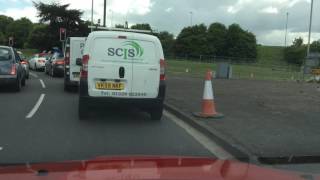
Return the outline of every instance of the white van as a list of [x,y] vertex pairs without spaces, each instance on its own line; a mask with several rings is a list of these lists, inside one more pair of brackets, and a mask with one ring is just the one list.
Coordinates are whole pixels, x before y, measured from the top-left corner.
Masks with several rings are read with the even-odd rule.
[[166,85],[165,84],[165,62],[161,43],[157,37],[150,35],[130,32],[108,31],[97,31],[90,34],[87,39],[85,46],[83,59],[77,61],[77,65],[82,65],[80,79],[79,115],[80,119],[87,116],[88,108],[96,103],[105,103],[105,105],[119,106],[128,105],[134,107],[138,107],[150,113],[152,119],[160,120],[162,116]]
[[64,83],[64,87],[65,91],[69,91],[72,87],[77,87],[79,83],[80,77],[80,66],[76,65],[76,59],[81,58],[82,58],[83,54],[83,50],[85,43],[86,38],[84,37],[69,37],[66,42],[65,51],[64,50],[65,56],[65,70],[64,75],[65,73]]

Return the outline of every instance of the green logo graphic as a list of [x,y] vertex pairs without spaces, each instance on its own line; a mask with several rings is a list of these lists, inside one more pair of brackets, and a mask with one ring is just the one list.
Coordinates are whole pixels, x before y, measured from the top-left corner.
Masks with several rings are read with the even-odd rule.
[[133,41],[126,41],[122,43],[123,47],[124,48],[108,48],[108,56],[114,56],[123,57],[126,61],[126,59],[130,58],[134,60],[140,60],[144,53],[144,50],[137,42]]
[[128,46],[135,49],[136,54],[134,55],[141,57],[142,57],[144,53],[144,49],[136,42],[132,41],[127,41],[123,43],[125,45],[123,46]]

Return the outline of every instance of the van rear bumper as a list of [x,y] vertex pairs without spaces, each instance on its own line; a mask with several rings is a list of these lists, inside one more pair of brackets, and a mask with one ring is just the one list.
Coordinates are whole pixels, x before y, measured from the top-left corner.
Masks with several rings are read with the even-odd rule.
[[121,98],[101,97],[90,97],[88,94],[88,85],[86,80],[81,79],[80,82],[79,91],[80,91],[79,95],[80,101],[85,104],[90,106],[101,105],[101,104],[109,106],[115,106],[119,105],[124,106],[132,106],[142,108],[150,108],[162,106],[165,98],[166,85],[164,81],[160,81],[159,93],[157,98],[150,98],[152,99],[146,98],[137,99],[129,98]]

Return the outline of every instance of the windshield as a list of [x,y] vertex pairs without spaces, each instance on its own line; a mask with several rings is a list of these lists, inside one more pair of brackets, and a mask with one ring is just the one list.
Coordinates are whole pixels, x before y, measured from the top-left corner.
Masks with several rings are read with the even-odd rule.
[[[143,174],[144,179],[154,179],[159,171],[147,169],[168,165],[162,160],[175,159],[169,167],[186,168],[184,158],[194,158],[195,162],[191,165],[189,170],[183,170],[187,174],[200,169],[204,170],[220,169],[223,178],[230,179],[225,173],[233,170],[233,163],[239,162],[247,164],[247,174],[254,167],[281,171],[288,170],[295,173],[320,174],[320,0],[173,0],[92,0],[86,1],[58,0],[0,0],[0,180],[3,166],[29,163],[28,168],[35,164],[58,162],[84,162],[83,168],[104,169],[112,168],[123,177],[138,177],[133,173],[129,176],[125,169],[142,166],[150,175]],[[162,159],[161,163],[148,162],[140,163],[137,159],[147,157]],[[113,164],[112,158],[125,158],[133,161],[123,165]],[[208,166],[204,165],[197,169],[199,157],[211,160]],[[100,166],[92,163],[100,160],[109,162]],[[51,176],[51,169],[43,168],[47,174]],[[268,171],[264,177],[274,177]]]
[[10,56],[11,54],[10,50],[6,48],[1,48],[0,46],[0,61],[6,61],[10,60]]

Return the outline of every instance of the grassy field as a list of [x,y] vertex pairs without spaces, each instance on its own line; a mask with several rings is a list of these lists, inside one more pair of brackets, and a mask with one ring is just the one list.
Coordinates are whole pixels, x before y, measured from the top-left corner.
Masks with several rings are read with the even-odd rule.
[[[295,80],[303,78],[300,72],[299,73],[299,68],[295,67],[281,66],[277,67],[265,66],[258,64],[232,64],[233,74],[233,78],[240,79],[248,79],[271,80]],[[217,70],[217,65],[210,63],[201,63],[188,61],[174,60],[170,59],[166,61],[168,66],[167,68],[168,74],[171,75],[177,74],[190,76],[197,77],[204,77],[205,73],[208,69],[215,71]]]
[[[284,47],[268,46],[258,46],[258,52],[257,63],[251,64],[232,64],[233,74],[233,78],[244,79],[274,80],[295,80],[302,79],[302,75],[299,67],[290,65],[287,64],[284,59]],[[167,59],[168,69],[169,76],[171,74],[179,74],[198,77],[203,77],[205,73],[208,69],[215,71],[217,70],[217,64],[209,63],[202,63],[183,60]]]
[[286,63],[284,59],[284,47],[272,46],[258,46],[257,51],[258,49],[258,55],[257,60],[258,58],[258,63],[265,64],[273,64],[286,65]]

